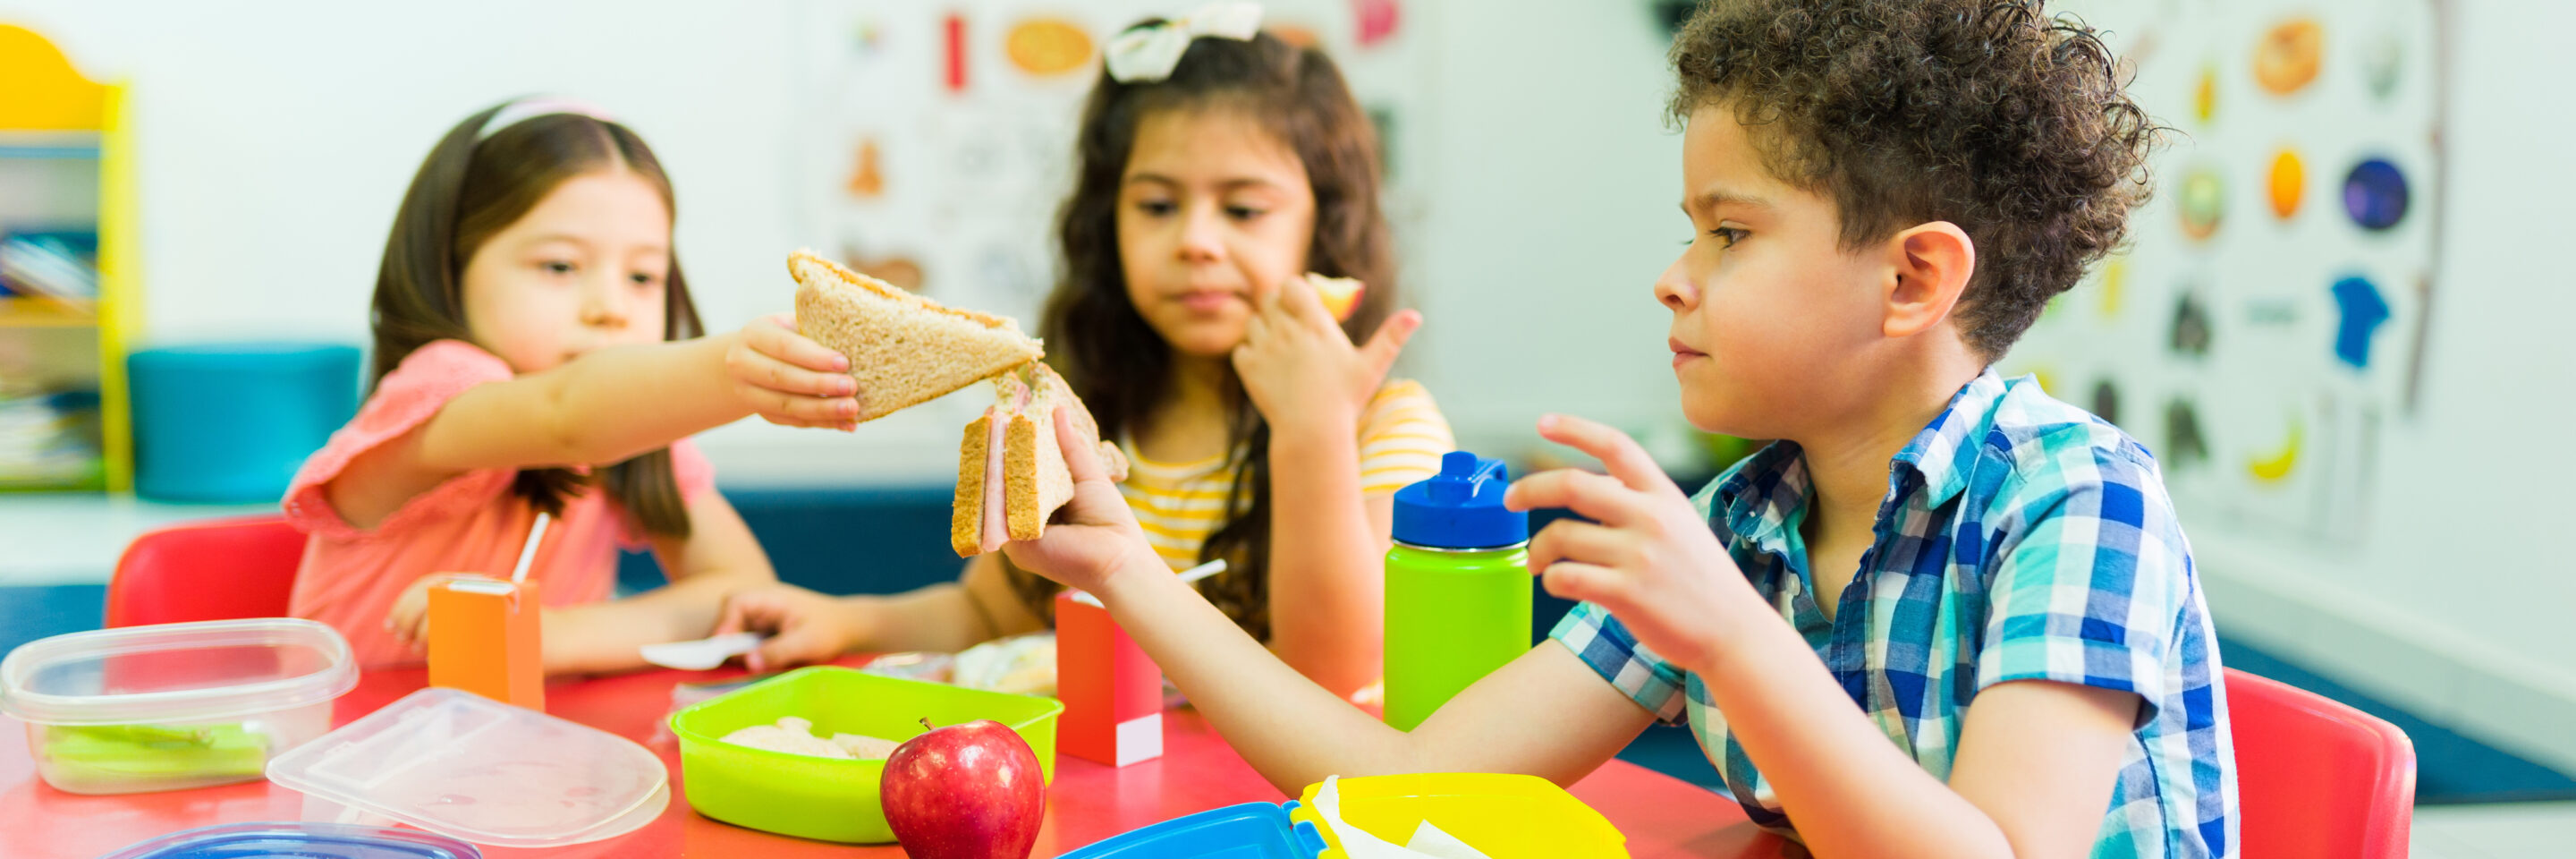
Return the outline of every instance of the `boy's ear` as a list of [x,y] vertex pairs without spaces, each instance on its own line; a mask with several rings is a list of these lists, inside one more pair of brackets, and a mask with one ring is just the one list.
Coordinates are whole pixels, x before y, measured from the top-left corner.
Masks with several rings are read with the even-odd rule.
[[1974,243],[1962,229],[1947,221],[1931,221],[1899,232],[1889,243],[1894,278],[1887,295],[1883,334],[1894,339],[1925,332],[1949,317],[1974,272],[1975,258]]

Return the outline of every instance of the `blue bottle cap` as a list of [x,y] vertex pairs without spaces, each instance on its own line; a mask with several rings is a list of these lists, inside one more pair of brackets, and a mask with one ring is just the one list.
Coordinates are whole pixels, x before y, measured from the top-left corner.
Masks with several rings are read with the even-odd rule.
[[1525,543],[1529,537],[1527,512],[1506,510],[1502,500],[1509,483],[1507,468],[1499,460],[1483,458],[1467,451],[1453,451],[1443,456],[1440,474],[1397,490],[1393,502],[1393,538],[1399,542],[1421,546],[1452,549],[1500,548]]

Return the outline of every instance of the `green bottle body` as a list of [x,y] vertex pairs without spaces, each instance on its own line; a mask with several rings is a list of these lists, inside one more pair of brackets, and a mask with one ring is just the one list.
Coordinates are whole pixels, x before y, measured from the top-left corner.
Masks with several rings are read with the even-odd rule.
[[1461,691],[1494,670],[1526,653],[1531,647],[1532,585],[1527,568],[1526,543],[1478,549],[1447,549],[1396,542],[1385,558],[1384,653],[1385,723],[1408,732]]

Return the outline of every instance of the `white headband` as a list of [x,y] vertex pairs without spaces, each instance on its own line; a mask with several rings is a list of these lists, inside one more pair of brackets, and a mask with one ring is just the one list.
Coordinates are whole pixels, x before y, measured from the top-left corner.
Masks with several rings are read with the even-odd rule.
[[493,114],[478,131],[475,139],[479,142],[506,128],[524,121],[542,116],[558,114],[571,114],[585,116],[599,121],[612,123],[617,121],[604,110],[586,102],[567,98],[546,96],[532,96],[512,101]]
[[1121,83],[1157,82],[1168,78],[1195,37],[1210,36],[1248,42],[1258,34],[1263,8],[1257,2],[1213,2],[1182,18],[1130,29],[1111,42],[1104,53],[1109,76]]

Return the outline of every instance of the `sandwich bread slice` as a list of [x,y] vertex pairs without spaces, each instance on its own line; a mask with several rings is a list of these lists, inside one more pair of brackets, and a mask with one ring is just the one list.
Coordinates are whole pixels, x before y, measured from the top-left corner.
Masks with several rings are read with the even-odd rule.
[[1043,363],[1032,362],[995,378],[996,403],[965,428],[960,448],[959,471],[952,511],[951,547],[962,557],[994,551],[1006,541],[1039,539],[1049,517],[1073,497],[1074,485],[1055,431],[1054,411],[1069,408],[1076,432],[1096,449],[1113,482],[1126,477],[1128,462],[1116,446],[1100,440],[1098,425],[1062,379]]
[[799,284],[796,299],[796,319],[802,334],[848,357],[851,375],[858,380],[861,423],[924,402],[1042,357],[1042,344],[1023,334],[1014,319],[940,305],[802,249],[789,257],[788,268]]

